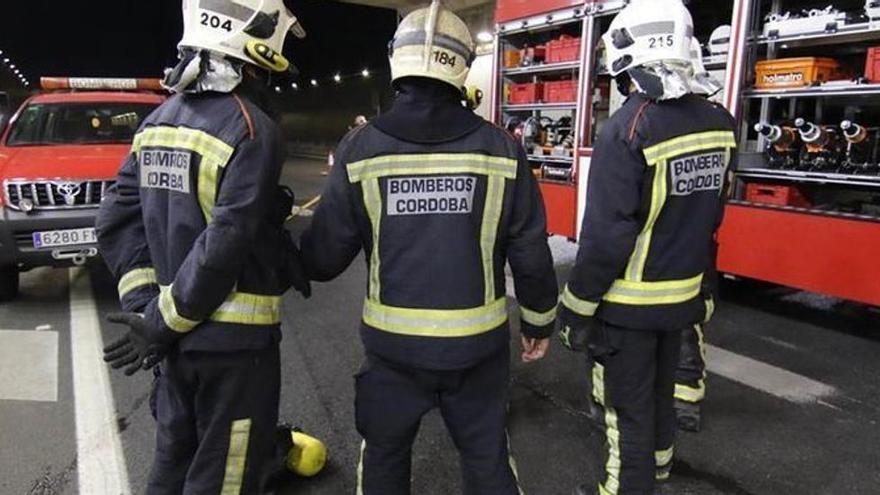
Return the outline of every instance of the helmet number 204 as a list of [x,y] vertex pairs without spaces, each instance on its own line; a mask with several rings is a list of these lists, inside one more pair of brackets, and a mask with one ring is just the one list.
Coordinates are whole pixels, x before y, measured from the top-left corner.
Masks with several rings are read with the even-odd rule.
[[202,12],[201,15],[201,24],[215,29],[222,29],[228,32],[232,32],[232,21],[227,19],[225,22],[218,16]]
[[455,67],[457,60],[457,56],[450,56],[446,51],[434,50],[433,54],[435,62],[453,67]]
[[668,35],[651,37],[649,39],[649,47],[653,49],[654,48],[665,48],[672,47],[674,43],[674,36],[671,34]]

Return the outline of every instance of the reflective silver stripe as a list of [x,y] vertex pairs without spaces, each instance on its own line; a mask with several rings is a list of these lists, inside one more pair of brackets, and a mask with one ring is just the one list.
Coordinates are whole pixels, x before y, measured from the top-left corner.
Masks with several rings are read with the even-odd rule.
[[461,173],[469,173],[490,176],[499,176],[509,179],[515,179],[517,175],[517,162],[513,159],[476,154],[446,154],[392,155],[374,158],[352,163],[347,166],[350,183],[357,183],[369,179],[403,175],[437,175]]
[[528,324],[540,327],[548,325],[554,322],[557,316],[557,307],[555,306],[549,311],[542,313],[531,310],[521,305],[522,319]]
[[252,422],[250,418],[233,421],[230,430],[230,437],[223,479],[223,484],[221,488],[220,495],[240,495],[243,483]]
[[466,337],[486,333],[499,327],[507,321],[506,297],[502,297],[488,305],[475,308],[459,310],[419,309],[393,307],[380,304],[369,299],[365,301],[363,316],[364,323],[379,330],[402,335],[444,338]]
[[629,30],[631,35],[634,37],[638,37],[662,34],[674,34],[675,30],[675,22],[671,21],[659,21],[632,26]]
[[234,1],[228,0],[200,0],[199,7],[205,9],[245,22],[251,19],[254,15],[256,11],[248,7]]
[[[250,325],[274,325],[281,322],[281,296],[262,295],[238,292],[232,292],[221,305],[207,320],[217,322]],[[183,333],[188,332],[197,326],[200,322],[183,317],[179,314],[173,296],[172,286],[162,286],[160,290],[160,311],[167,326],[173,330]]]
[[141,268],[139,269],[134,269],[126,273],[120,280],[118,284],[118,290],[119,298],[121,299],[131,292],[145,286],[154,285],[158,284],[154,268]]
[[700,292],[703,274],[689,279],[672,281],[650,282],[640,282],[625,280],[616,280],[602,300],[616,303],[634,305],[651,305],[674,304],[685,302],[697,297]]
[[594,316],[596,311],[599,307],[599,303],[585,300],[579,298],[572,293],[567,284],[561,298],[564,306],[575,313],[587,317]]
[[665,466],[671,463],[673,459],[674,455],[674,447],[667,448],[669,449],[655,451],[655,460],[656,466],[661,467]]
[[[465,58],[466,62],[469,62],[475,51],[461,41],[444,34],[439,33],[435,33],[433,37],[433,45],[439,47],[450,50]],[[400,36],[394,39],[393,46],[396,49],[411,46],[424,46],[427,41],[427,33],[424,31],[411,31]]]

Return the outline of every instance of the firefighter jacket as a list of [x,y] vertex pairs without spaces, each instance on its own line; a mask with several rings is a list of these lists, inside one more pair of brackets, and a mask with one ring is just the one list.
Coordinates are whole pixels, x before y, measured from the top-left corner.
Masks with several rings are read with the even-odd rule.
[[322,201],[302,239],[304,266],[314,280],[327,281],[342,273],[363,248],[369,273],[360,334],[367,351],[394,362],[423,369],[451,370],[469,368],[509,345],[505,265],[509,263],[522,313],[522,334],[544,339],[552,333],[559,293],[547,239],[543,201],[523,150],[508,134],[463,108],[456,97],[442,94],[444,90],[406,86],[390,113],[352,132],[342,140]]
[[98,241],[103,258],[119,282],[118,289],[124,311],[141,312],[158,330],[176,332],[182,350],[221,351],[260,349],[280,339],[280,297],[289,286],[282,267],[289,261],[282,228],[273,218],[272,209],[284,160],[283,143],[278,124],[243,94],[206,94],[173,96],[145,120],[120,171],[115,185],[109,188],[97,219]]
[[735,122],[727,111],[699,96],[691,95],[675,100],[654,102],[634,94],[610,120],[599,136],[590,167],[586,208],[577,259],[571,278],[562,295],[562,304],[579,318],[597,317],[612,324],[633,329],[670,330],[687,328],[704,320],[710,299],[700,298],[704,283],[714,273],[715,233],[722,218],[728,172],[734,165],[736,154]]

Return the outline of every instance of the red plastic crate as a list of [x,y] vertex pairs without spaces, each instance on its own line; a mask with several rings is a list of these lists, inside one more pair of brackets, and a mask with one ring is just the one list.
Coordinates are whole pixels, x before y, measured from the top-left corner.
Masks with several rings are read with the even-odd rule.
[[755,183],[749,183],[746,188],[746,201],[754,203],[796,207],[809,208],[813,206],[800,189],[795,186],[778,185]]
[[572,103],[577,101],[577,92],[578,82],[575,80],[564,80],[562,81],[544,82],[543,101],[546,103]]
[[508,102],[515,105],[520,104],[530,104],[538,102],[543,94],[543,83],[510,84],[509,89]]
[[865,72],[865,78],[872,82],[880,82],[880,47],[873,47],[868,49]]
[[564,35],[557,40],[554,40],[547,43],[546,63],[558,63],[575,61],[579,59],[581,48],[581,38]]

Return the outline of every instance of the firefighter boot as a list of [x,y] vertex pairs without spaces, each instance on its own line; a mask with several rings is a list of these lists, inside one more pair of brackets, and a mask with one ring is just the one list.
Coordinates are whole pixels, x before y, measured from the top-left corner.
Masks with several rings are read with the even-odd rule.
[[302,432],[299,428],[290,429],[290,436],[292,444],[286,458],[286,465],[287,469],[303,477],[313,477],[320,473],[323,469],[327,460],[327,450],[325,445],[319,440]]
[[676,400],[674,406],[678,425],[681,430],[691,432],[699,432],[701,429],[701,405],[698,403],[694,403]]

